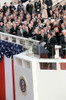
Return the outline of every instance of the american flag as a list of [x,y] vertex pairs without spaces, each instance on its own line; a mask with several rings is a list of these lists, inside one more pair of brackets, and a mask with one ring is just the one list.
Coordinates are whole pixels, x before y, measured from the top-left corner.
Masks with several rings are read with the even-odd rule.
[[7,58],[13,57],[12,58],[14,57],[12,56],[20,53],[24,51],[25,51],[25,47],[24,49],[23,46],[16,44],[8,42],[6,42],[2,40],[0,40],[0,62],[2,60],[3,56],[4,53]]
[[13,60],[13,56],[23,52],[24,50],[25,52],[25,48],[23,48],[23,46],[16,44],[8,42],[1,40],[0,41],[0,100],[16,100],[15,97],[15,85],[14,80],[15,82],[14,77],[14,69]]

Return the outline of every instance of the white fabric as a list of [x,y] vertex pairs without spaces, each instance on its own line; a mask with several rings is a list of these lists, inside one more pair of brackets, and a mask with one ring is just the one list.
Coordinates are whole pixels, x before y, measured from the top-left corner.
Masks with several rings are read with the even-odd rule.
[[6,96],[6,100],[13,100],[13,86],[12,73],[12,62],[11,58],[6,58],[8,57],[4,56],[4,60],[5,70],[5,86]]

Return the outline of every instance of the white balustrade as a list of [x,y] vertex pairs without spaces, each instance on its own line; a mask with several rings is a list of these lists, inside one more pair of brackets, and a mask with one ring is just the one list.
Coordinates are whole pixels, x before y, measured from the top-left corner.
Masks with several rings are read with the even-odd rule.
[[30,45],[31,47],[33,43],[38,43],[39,41],[34,40],[27,38],[29,39],[22,37],[16,36],[9,34],[0,32],[0,39],[3,40],[10,42],[11,42],[22,45],[26,48],[29,49],[30,47]]
[[[5,33],[0,32],[0,39],[3,40],[10,42],[11,42],[22,45],[26,48],[29,49],[31,47],[32,47],[33,44],[38,43],[40,42],[29,38],[28,39],[23,37],[16,36]],[[59,58],[59,49],[62,47],[57,45],[55,47],[55,51],[56,55],[55,53],[55,58]]]
[[[53,100],[66,100],[66,93],[65,95],[66,91],[66,70],[61,70],[61,66],[60,68],[61,64],[60,63],[65,63],[66,65],[66,59],[42,59],[38,57],[31,56],[30,50],[28,55],[27,57],[26,53],[24,53],[14,56],[14,62],[15,78],[15,88],[16,100],[19,100],[17,99],[22,100],[22,99],[25,100],[50,100],[48,99]],[[41,63],[59,63],[59,64],[60,66],[57,65],[57,69],[55,70],[51,70],[41,69],[40,64]],[[25,86],[22,90],[21,86],[22,87],[21,83],[22,84],[21,80],[24,80],[26,87],[26,89],[23,93],[23,89],[25,89]]]

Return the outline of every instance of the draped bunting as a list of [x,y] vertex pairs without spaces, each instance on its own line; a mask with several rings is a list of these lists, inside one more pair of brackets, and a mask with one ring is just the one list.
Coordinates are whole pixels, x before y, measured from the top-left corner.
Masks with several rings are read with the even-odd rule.
[[17,55],[17,54],[21,53],[27,49],[23,48],[23,46],[16,44],[8,42],[1,40],[0,41],[0,100],[16,100],[15,97],[15,84],[14,75],[14,71],[13,58],[12,60],[13,56],[13,55]]
[[16,44],[8,42],[1,40],[0,41],[0,61],[2,61],[3,55],[4,53],[7,58],[13,57],[12,58],[14,57],[12,56],[20,53],[24,51],[25,51],[25,47],[24,49],[23,46]]

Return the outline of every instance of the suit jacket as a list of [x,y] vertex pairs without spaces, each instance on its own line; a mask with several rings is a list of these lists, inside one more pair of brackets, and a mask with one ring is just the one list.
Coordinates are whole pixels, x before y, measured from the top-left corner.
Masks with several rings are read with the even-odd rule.
[[17,35],[17,28],[14,29],[13,26],[10,31],[10,34],[15,35]]
[[65,6],[64,4],[63,9],[66,10],[66,5]]
[[32,14],[33,6],[32,4],[27,4],[26,9],[29,14]]
[[60,40],[60,46],[61,44],[60,55],[61,57],[65,57],[63,56],[66,55],[66,49],[65,51],[66,47],[65,36],[62,34],[61,33]]
[[48,37],[47,34],[44,34],[44,42],[47,42],[48,41]]
[[29,30],[29,37],[32,37],[33,36],[32,31],[33,33],[33,28],[30,29],[31,28],[28,28]]
[[42,9],[41,8],[41,2],[39,1],[40,2],[35,2],[34,6],[36,11],[40,10],[39,11]]
[[55,34],[56,34],[56,38],[59,46],[60,42],[60,35],[57,31]]
[[49,41],[48,40],[45,46],[45,48],[46,46],[49,52],[48,56],[49,58],[55,55],[55,43],[56,45],[55,40],[53,36]]
[[29,32],[25,31],[24,30],[23,35],[25,38],[29,38]]
[[6,6],[3,6],[3,12],[4,16],[7,10],[8,10],[8,6],[4,7]]
[[63,34],[60,36],[60,45],[64,45],[65,43],[65,39],[63,38],[65,38]]
[[18,30],[17,29],[17,34],[18,36],[22,36],[23,34],[23,29],[22,31]]
[[47,7],[48,6],[52,6],[53,2],[52,4],[52,0],[46,0]]
[[54,45],[58,45],[58,43],[56,37],[57,36],[53,36],[52,40],[53,38],[53,43]]
[[41,34],[34,34],[34,37],[33,35],[32,39],[40,41],[42,40],[42,38]]
[[12,15],[15,9],[16,9],[15,6],[9,6],[9,8]]

